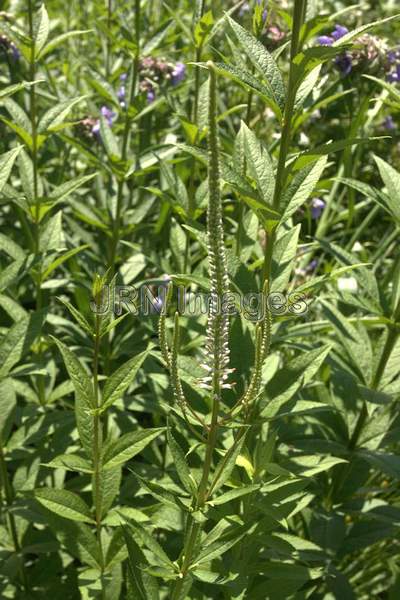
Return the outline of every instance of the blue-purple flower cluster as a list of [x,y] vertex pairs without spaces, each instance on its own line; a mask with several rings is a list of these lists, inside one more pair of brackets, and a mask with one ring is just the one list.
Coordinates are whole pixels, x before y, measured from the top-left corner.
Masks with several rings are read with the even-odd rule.
[[[365,33],[353,42],[354,48],[351,50],[342,51],[334,60],[334,64],[342,76],[346,76],[357,70],[372,72],[382,67],[387,60],[387,45],[385,41],[380,38]],[[344,37],[348,32],[347,27],[337,24],[332,32],[328,35],[322,35],[317,38],[319,44],[323,46],[331,46],[337,41]]]
[[11,56],[12,60],[17,61],[18,61],[21,55],[21,54],[18,48],[6,35],[2,34],[0,34],[0,50],[1,50]]
[[[162,86],[168,83],[173,86],[177,86],[184,78],[186,73],[186,65],[180,62],[176,63],[168,62],[162,59],[158,59],[150,57],[142,58],[139,64],[139,70],[140,78],[139,87],[141,92],[145,92],[149,103],[153,102],[156,97],[156,90]],[[78,123],[78,131],[84,138],[101,140],[101,135],[100,118],[91,117],[87,117]],[[127,95],[126,86],[127,74],[123,72],[120,76],[120,84],[117,92],[117,96],[121,109],[127,109]],[[100,112],[109,127],[111,128],[118,114],[110,108],[105,105],[101,107]]]
[[[147,57],[140,59],[139,68],[140,82],[139,84],[140,90],[146,94],[149,104],[155,100],[158,90],[164,86],[170,85],[177,86],[184,79],[186,72],[186,68],[185,64],[181,62],[175,63],[169,62],[162,58]],[[122,85],[119,91],[119,98],[120,102],[125,102],[125,90]]]
[[387,78],[390,83],[400,83],[400,48],[395,49],[391,50],[387,53],[388,73]]

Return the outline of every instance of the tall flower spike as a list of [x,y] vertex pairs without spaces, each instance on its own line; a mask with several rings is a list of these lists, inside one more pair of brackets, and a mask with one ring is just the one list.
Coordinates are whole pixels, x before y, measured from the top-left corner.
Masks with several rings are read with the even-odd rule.
[[211,285],[209,312],[206,334],[205,359],[204,367],[207,373],[200,383],[201,386],[211,390],[214,398],[220,399],[221,389],[231,387],[227,380],[230,372],[228,367],[229,359],[229,348],[228,344],[229,332],[229,318],[227,314],[223,314],[223,300],[229,289],[229,282],[222,216],[222,205],[220,185],[219,148],[217,121],[217,103],[216,98],[217,92],[216,73],[212,62],[207,62],[210,73],[209,100],[208,165],[208,175],[209,197],[207,216],[207,244]]
[[168,368],[171,368],[171,358],[168,346],[166,335],[166,319],[168,312],[168,308],[171,300],[173,288],[173,284],[171,281],[168,285],[164,304],[161,311],[158,326],[158,332],[162,356]]
[[269,352],[271,337],[272,320],[270,310],[268,305],[269,285],[269,281],[266,279],[263,289],[263,319],[257,323],[256,328],[255,351],[255,361],[252,376],[247,390],[242,399],[242,402],[247,414],[250,406],[254,402],[260,393],[262,380],[262,370],[264,362]]

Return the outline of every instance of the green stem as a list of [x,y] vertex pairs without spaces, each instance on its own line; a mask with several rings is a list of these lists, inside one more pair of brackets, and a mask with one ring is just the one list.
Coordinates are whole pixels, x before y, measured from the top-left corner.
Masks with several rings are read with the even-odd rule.
[[[190,168],[190,178],[188,188],[188,195],[189,200],[188,213],[189,220],[193,218],[196,206],[195,205],[195,186],[196,168],[197,164],[196,160],[192,157]],[[198,118],[199,97],[200,89],[200,69],[198,66],[195,70],[195,79],[194,100],[192,110],[192,122],[197,126]],[[185,244],[184,263],[184,268],[183,272],[186,273],[188,267],[190,255],[190,234],[187,232]],[[205,1],[202,1],[195,11],[194,16],[194,26],[202,18],[205,8]],[[195,56],[195,62],[197,63],[201,62],[202,58],[203,46],[201,45],[196,47]],[[190,105],[187,113],[190,115]]]
[[[133,64],[133,69],[127,106],[126,110],[121,153],[121,160],[124,164],[127,159],[129,146],[130,134],[132,120],[129,114],[129,109],[135,97],[139,70],[140,38],[140,0],[135,0],[135,20],[136,42],[136,52]],[[120,177],[118,181],[117,192],[116,213],[113,225],[109,264],[111,279],[114,275],[116,270],[116,256],[120,238],[121,216],[123,205],[123,194],[125,182],[124,178]]]
[[[36,310],[42,309],[42,294],[41,285],[42,269],[40,253],[40,210],[41,206],[40,199],[38,192],[38,161],[37,130],[37,112],[36,89],[36,85],[30,85],[30,114],[32,145],[31,152],[33,176],[33,195],[35,228],[34,233],[34,243],[37,260],[36,291]],[[35,50],[34,27],[34,4],[32,0],[28,0],[28,23],[30,42],[31,40],[29,67],[29,75],[31,83],[36,80],[36,65]],[[45,381],[43,376],[39,375],[37,379],[39,401],[41,405],[45,405]],[[42,358],[42,348],[40,340],[39,342],[38,357],[40,363]]]
[[108,79],[110,75],[111,65],[111,29],[112,7],[112,0],[108,0],[107,7],[107,35],[106,58],[106,79]]
[[101,449],[102,447],[102,425],[99,412],[100,404],[98,376],[100,345],[101,339],[100,332],[101,317],[96,313],[95,322],[94,355],[93,366],[93,385],[96,411],[93,420],[94,429],[93,452],[93,489],[95,512],[97,539],[100,552],[101,572],[102,598],[105,599],[104,572],[104,557],[101,533],[102,525],[101,526],[102,514],[102,496],[101,487],[102,465]]
[[[300,34],[306,10],[307,0],[295,0],[293,20],[293,26],[291,42],[288,90],[287,98],[284,111],[282,126],[282,132],[279,151],[276,179],[273,201],[273,208],[279,212],[281,202],[281,198],[286,182],[286,163],[290,148],[292,133],[292,120],[294,109],[297,89],[294,59],[298,53],[300,48]],[[275,231],[270,232],[266,232],[267,237],[266,241],[263,275],[264,281],[270,277],[274,242],[275,242]]]

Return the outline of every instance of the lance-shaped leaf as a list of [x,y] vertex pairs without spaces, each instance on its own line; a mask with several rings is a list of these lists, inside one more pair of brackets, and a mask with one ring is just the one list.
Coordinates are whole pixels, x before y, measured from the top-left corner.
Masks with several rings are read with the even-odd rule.
[[246,124],[242,122],[241,128],[243,129],[245,142],[245,153],[247,161],[246,163],[251,176],[255,179],[260,196],[268,205],[272,205],[275,186],[275,178],[272,160],[266,148],[260,142],[252,131],[248,128]]
[[109,377],[104,387],[102,407],[101,405],[102,410],[106,409],[123,396],[125,391],[133,380],[138,372],[149,352],[145,351],[129,360]]
[[63,122],[65,118],[74,106],[81,101],[87,97],[82,95],[81,97],[76,98],[59,103],[48,110],[41,118],[38,125],[38,133],[45,133],[57,129]]
[[44,4],[42,4],[38,12],[34,25],[34,40],[35,58],[38,57],[42,49],[46,43],[49,33],[49,19],[48,14],[46,8]]
[[339,47],[344,46],[350,42],[354,39],[360,37],[364,33],[383,24],[387,23],[390,21],[399,19],[400,13],[386,18],[371,22],[371,23],[361,26],[343,36],[338,40],[333,43],[333,47]]
[[328,157],[324,156],[312,164],[308,165],[296,174],[283,195],[281,202],[281,207],[283,211],[283,215],[281,221],[282,224],[293,215],[304,203],[311,195],[319,180],[326,165]]
[[267,400],[262,401],[261,406],[261,416],[271,418],[275,416],[281,407],[287,403],[294,395],[297,391],[309,383],[311,379],[316,373],[326,358],[330,350],[330,346],[325,346],[314,349],[297,356],[287,363],[284,370],[279,370],[272,378],[266,386]]
[[84,501],[76,494],[68,490],[51,488],[40,488],[35,491],[35,497],[41,504],[53,512],[67,519],[80,522],[93,523],[93,518],[90,509]]
[[191,476],[189,467],[186,460],[185,455],[183,451],[180,446],[175,439],[169,427],[168,428],[167,437],[168,441],[168,445],[171,452],[175,468],[179,478],[185,488],[189,493],[193,493],[195,489],[194,481]]
[[39,59],[43,58],[46,55],[51,52],[66,41],[73,37],[83,35],[91,32],[93,30],[73,30],[75,31],[70,31],[59,35],[52,39],[38,52],[37,57]]
[[53,271],[70,258],[76,254],[89,247],[88,243],[75,248],[73,248],[57,258],[48,265],[42,275],[42,282],[49,277],[49,276]]
[[155,555],[160,562],[171,568],[173,573],[176,569],[174,565],[168,556],[159,543],[158,543],[153,535],[143,527],[138,524],[134,524],[129,522],[127,526],[129,529],[131,534],[134,535],[135,539],[140,539],[143,545]]
[[88,409],[95,408],[95,400],[92,382],[88,374],[76,356],[64,343],[52,336],[51,336],[60,351],[70,378],[73,384],[76,394],[83,400],[85,405]]
[[263,76],[269,91],[271,99],[278,109],[280,114],[284,110],[286,93],[282,75],[273,57],[267,50],[263,44],[259,41],[250,33],[230,17],[226,17],[244,51],[253,64]]
[[31,345],[41,330],[45,316],[43,312],[37,312],[25,317],[13,325],[2,339],[0,345],[0,379],[7,376],[10,371],[29,350]]
[[18,155],[22,148],[22,146],[18,146],[10,151],[5,153],[0,156],[0,193],[1,193],[6,183],[11,172],[12,167]]
[[389,208],[396,220],[400,222],[400,173],[385,161],[377,156],[375,156],[375,161],[378,167],[380,174],[388,192],[386,201]]
[[132,458],[143,450],[148,444],[162,433],[166,428],[157,428],[155,429],[147,429],[128,433],[116,440],[112,440],[106,444],[103,457],[103,469],[109,469],[124,463]]
[[127,526],[123,525],[122,530],[128,552],[128,574],[134,595],[138,600],[159,600],[158,584],[156,579],[144,571],[148,564],[144,554],[138,545],[135,540],[136,532]]

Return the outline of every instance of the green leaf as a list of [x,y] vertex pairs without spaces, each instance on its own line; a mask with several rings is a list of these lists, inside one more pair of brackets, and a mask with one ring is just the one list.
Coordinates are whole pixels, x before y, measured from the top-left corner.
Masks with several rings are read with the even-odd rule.
[[22,146],[18,146],[10,151],[5,153],[0,156],[0,193],[1,193],[7,181],[14,163],[18,155],[22,149]]
[[263,82],[249,71],[242,68],[223,63],[217,62],[215,66],[216,71],[222,75],[226,76],[240,84],[245,90],[257,93],[264,101],[274,111],[279,119],[281,116],[281,112],[274,101],[271,97],[270,90]]
[[115,160],[119,159],[120,153],[118,143],[116,138],[113,133],[111,128],[106,120],[102,114],[100,117],[100,128],[101,138],[108,156],[110,159]]
[[128,552],[128,574],[134,594],[134,597],[138,600],[159,600],[158,584],[156,578],[152,577],[143,571],[147,565],[147,561],[142,551],[134,539],[137,532],[128,526],[123,525],[122,530]]
[[101,559],[98,544],[94,535],[88,525],[82,522],[72,521],[62,517],[41,505],[41,510],[44,514],[45,520],[50,526],[62,546],[75,558],[84,564],[87,564],[96,569],[100,568]]
[[275,187],[275,178],[272,160],[266,148],[261,143],[254,134],[243,121],[240,128],[244,131],[245,148],[246,150],[247,166],[251,175],[256,181],[258,190],[261,197],[267,205],[272,205]]
[[88,243],[72,249],[60,256],[52,262],[50,264],[45,270],[42,274],[42,283],[48,278],[50,274],[62,264],[70,258],[76,254],[89,247]]
[[245,486],[231,490],[227,492],[208,501],[211,506],[218,506],[237,499],[241,497],[252,493],[260,489],[260,485],[251,485]]
[[277,372],[268,383],[266,389],[267,399],[261,402],[261,417],[271,418],[277,414],[281,407],[291,399],[298,390],[307,385],[323,363],[331,349],[331,346],[323,346],[298,355],[287,363],[284,370],[278,370]]
[[87,408],[96,408],[92,382],[89,376],[74,353],[64,344],[59,340],[53,336],[51,336],[58,348],[63,358],[67,370],[74,387],[76,394],[83,400],[84,404]]
[[109,377],[104,387],[103,400],[101,407],[102,411],[106,410],[110,406],[123,397],[124,393],[135,377],[142,365],[149,352],[145,351],[129,360]]
[[293,180],[285,191],[281,201],[281,207],[283,211],[283,215],[281,220],[281,224],[290,218],[304,203],[312,193],[320,178],[328,160],[327,156],[322,157],[314,163],[303,168],[294,176]]
[[361,26],[352,31],[351,31],[333,43],[333,47],[339,47],[343,46],[347,44],[354,39],[360,37],[364,33],[376,27],[389,22],[400,18],[400,13],[389,17],[372,22],[366,25]]
[[246,533],[240,533],[239,535],[231,536],[227,539],[223,539],[212,543],[203,548],[199,554],[196,557],[194,561],[193,568],[195,568],[199,565],[203,563],[212,561],[212,560],[221,556],[230,549],[243,539]]
[[0,99],[4,99],[13,94],[28,86],[28,84],[24,82],[22,83],[14,84],[6,87],[1,90],[0,91]]
[[35,490],[35,497],[40,503],[51,511],[67,519],[80,522],[93,523],[92,513],[86,503],[77,495],[69,490],[50,488],[40,488]]
[[226,17],[244,51],[250,60],[259,72],[263,75],[271,97],[280,111],[284,111],[285,101],[286,94],[283,79],[280,71],[271,54],[266,50],[265,46],[246,30],[230,17]]
[[88,403],[88,401],[83,394],[77,393],[75,395],[75,415],[80,441],[88,457],[91,461],[93,454],[94,432],[94,421],[92,413],[92,405]]
[[196,24],[194,31],[194,38],[197,49],[203,47],[206,43],[209,36],[211,32],[214,21],[213,15],[211,10],[206,12]]
[[241,452],[245,439],[243,434],[239,441],[234,444],[230,449],[226,451],[225,455],[221,458],[216,468],[216,475],[214,479],[212,484],[213,492],[214,493],[224,485],[229,479],[237,462],[237,460]]
[[76,30],[74,31],[70,31],[59,35],[54,38],[47,43],[40,51],[37,56],[38,59],[42,58],[46,55],[51,52],[70,38],[86,34],[91,32],[94,30]]
[[132,524],[130,521],[127,525],[131,532],[135,537],[136,539],[140,539],[143,544],[164,564],[168,566],[175,570],[175,568],[172,562],[166,553],[161,546],[156,540],[154,536],[146,529],[138,524]]
[[67,115],[75,105],[82,101],[87,96],[81,96],[70,100],[64,101],[49,109],[41,118],[38,125],[38,132],[43,134],[49,132],[56,129],[64,120]]
[[80,188],[87,182],[93,179],[96,175],[96,173],[76,178],[66,182],[55,188],[50,193],[48,198],[55,203],[58,203],[62,201],[76,190]]
[[107,470],[101,469],[100,472],[99,498],[96,498],[96,487],[94,484],[94,476],[92,481],[93,499],[95,505],[98,502],[101,509],[100,512],[102,519],[106,516],[119,492],[121,484],[122,472],[122,468],[120,467]]
[[387,203],[394,217],[400,222],[400,174],[390,165],[385,161],[377,156],[374,157],[374,158],[379,170],[382,179],[387,189],[388,194],[387,199]]
[[44,312],[36,312],[16,322],[7,332],[5,336],[1,339],[0,346],[0,379],[7,376],[11,370],[29,350],[36,337],[40,334],[44,319]]
[[165,487],[153,482],[145,480],[132,471],[139,483],[141,487],[162,504],[163,504],[174,509],[178,507],[183,507],[182,503],[180,503],[177,497],[173,495],[170,491],[166,490]]
[[0,408],[0,442],[1,442],[5,426],[6,426],[8,418],[14,409],[16,405],[16,394],[14,390],[12,380],[10,379],[6,379],[1,381]]
[[109,469],[124,463],[132,458],[142,451],[148,444],[162,433],[166,428],[156,428],[136,431],[125,434],[116,440],[110,440],[105,447],[103,461],[103,469]]
[[46,43],[48,37],[49,31],[49,19],[47,11],[43,3],[40,8],[36,19],[34,25],[34,40],[35,58],[38,58],[42,49]]
[[62,212],[59,211],[48,219],[45,224],[41,223],[40,234],[40,251],[43,253],[59,250],[64,244],[64,238],[62,226]]
[[43,465],[49,467],[59,469],[63,469],[68,471],[72,471],[86,473],[92,473],[93,470],[91,464],[84,458],[78,455],[74,454],[61,454],[53,459],[48,463],[43,463]]
[[298,250],[298,242],[300,233],[301,225],[299,224],[285,232],[277,239],[274,245],[273,252],[272,272],[271,279],[272,283],[270,289],[271,293],[276,292],[281,292],[285,291],[288,285]]
[[58,296],[58,300],[64,304],[71,314],[75,319],[79,326],[85,331],[91,335],[94,335],[94,331],[92,326],[88,322],[81,312],[74,307],[70,302]]
[[193,493],[196,490],[193,478],[191,476],[190,470],[185,457],[184,453],[172,434],[170,427],[168,427],[167,434],[168,446],[171,452],[173,460],[174,465],[179,478],[181,481],[184,487],[189,493]]

